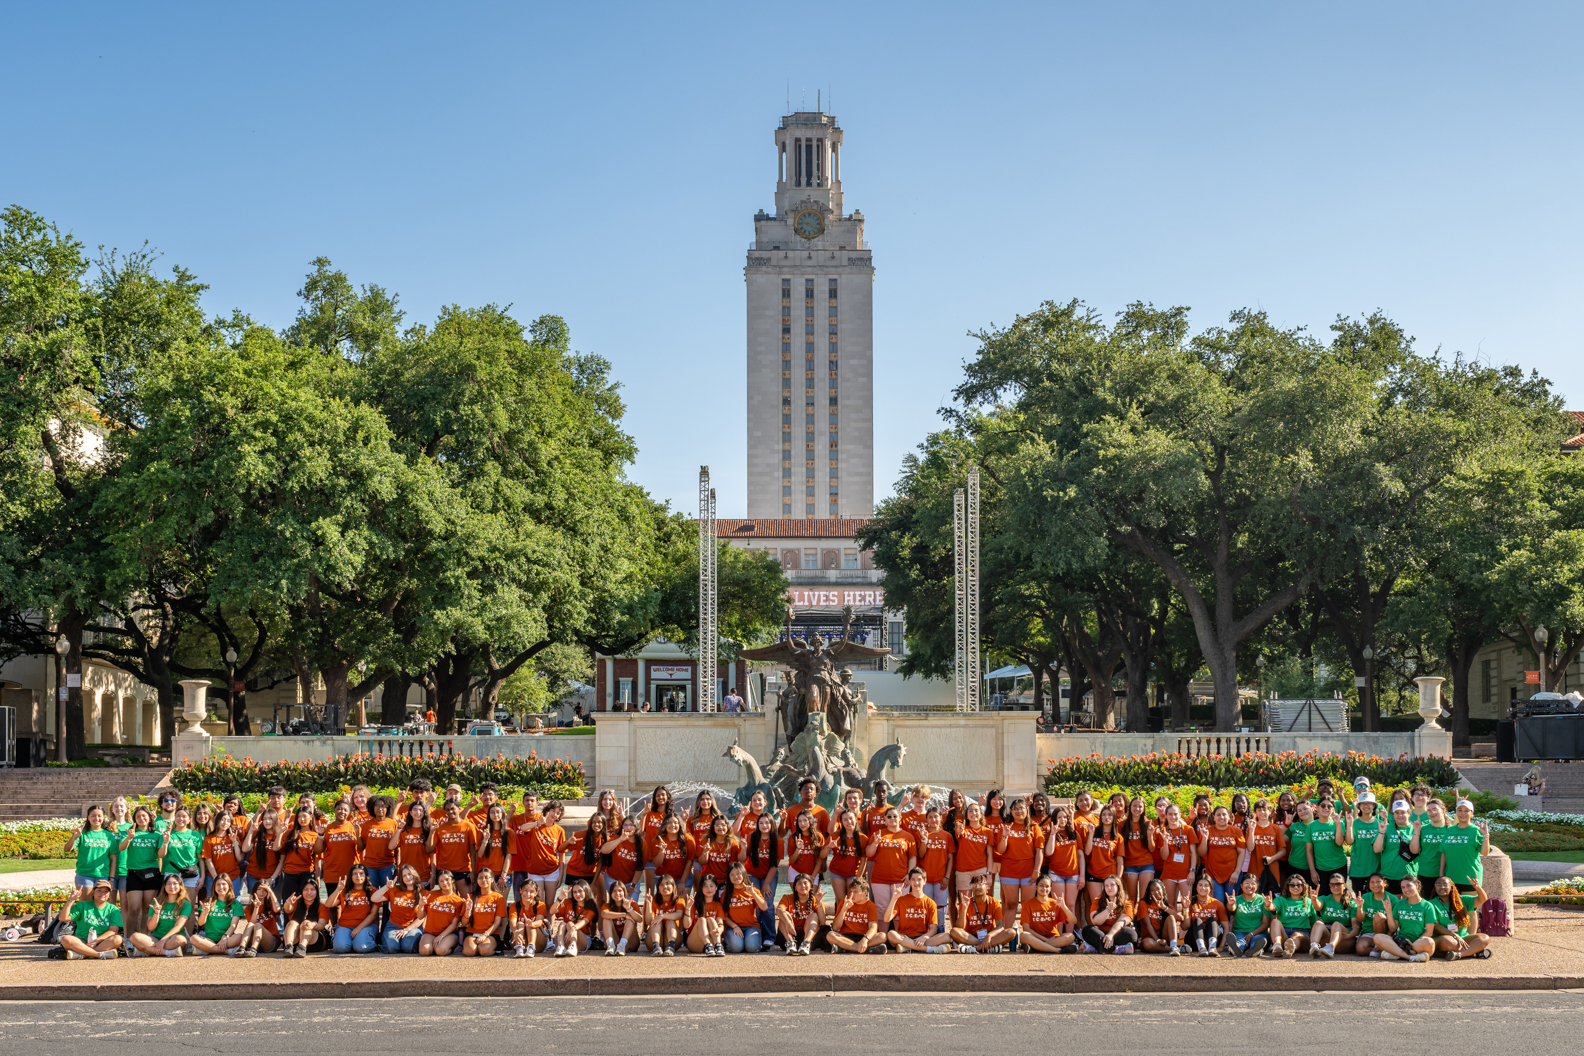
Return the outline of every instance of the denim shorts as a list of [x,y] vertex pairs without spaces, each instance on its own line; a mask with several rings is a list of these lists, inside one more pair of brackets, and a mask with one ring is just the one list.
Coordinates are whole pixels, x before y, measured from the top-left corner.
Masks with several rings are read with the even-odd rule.
[[[108,879],[103,877],[92,877],[79,874],[74,876],[74,886],[92,888],[98,879]],[[112,882],[112,890],[115,886]],[[114,878],[107,878],[113,881]]]
[[1037,882],[1035,878],[1014,879],[1002,876],[999,881],[1003,887],[1008,886],[1032,886]]
[[1083,879],[1082,875],[1068,876],[1063,876],[1049,871],[1046,875],[1051,879],[1053,883],[1070,884],[1081,884]]
[[1124,875],[1139,875],[1146,872],[1154,873],[1155,869],[1154,864],[1136,867],[1124,867]]

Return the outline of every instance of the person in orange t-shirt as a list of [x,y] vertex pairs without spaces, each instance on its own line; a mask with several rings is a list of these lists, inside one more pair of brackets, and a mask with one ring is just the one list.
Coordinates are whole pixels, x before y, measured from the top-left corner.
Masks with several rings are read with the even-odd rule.
[[532,958],[547,947],[549,941],[550,915],[537,881],[528,878],[516,888],[517,900],[510,904],[513,953],[515,958]]
[[686,910],[676,877],[662,871],[657,876],[654,886],[647,889],[649,894],[646,910],[648,929],[646,940],[652,956],[674,956],[682,929],[682,920]]
[[1219,806],[1214,809],[1210,826],[1202,832],[1198,853],[1204,865],[1204,874],[1213,880],[1213,897],[1222,904],[1236,896],[1235,876],[1247,842],[1246,831],[1231,824],[1231,814],[1227,807]]
[[983,806],[972,802],[967,805],[965,813],[966,820],[954,835],[956,843],[955,868],[955,888],[959,895],[970,888],[975,877],[989,872],[994,847],[992,830],[985,824]]
[[234,887],[242,874],[240,840],[231,826],[231,815],[225,811],[219,811],[212,822],[212,832],[204,838],[201,853],[201,865],[207,875],[207,884],[212,887],[213,881],[223,875],[230,879]]
[[[838,812],[835,829],[825,847],[825,863],[836,900],[841,901],[845,896],[847,886],[853,878],[864,874],[868,866],[867,849],[858,811],[842,807]],[[799,819],[797,832],[801,835],[806,831],[812,835],[812,814],[808,824]],[[817,869],[799,869],[799,873],[816,873]]]
[[1139,937],[1133,922],[1134,908],[1122,891],[1119,877],[1112,875],[1103,880],[1100,895],[1090,902],[1088,923],[1081,932],[1085,945],[1084,952],[1109,952],[1119,954],[1131,954]]
[[1192,896],[1190,879],[1198,866],[1198,834],[1183,822],[1180,808],[1174,803],[1167,807],[1164,823],[1158,830],[1158,837],[1162,842],[1164,853],[1164,871],[1161,877],[1165,886],[1167,901],[1173,905],[1190,900]]
[[[645,850],[646,871],[653,871],[656,885],[661,876],[670,876],[679,887],[689,870],[696,853],[696,848],[692,837],[686,833],[684,820],[680,815],[670,814],[664,818],[662,828],[658,835],[649,841]],[[651,885],[645,889],[653,892],[655,886]]]
[[[763,791],[754,791],[747,806],[742,809],[732,823],[732,834],[745,842],[756,827],[759,817],[766,814],[768,810],[767,800]],[[772,814],[772,823],[775,820]]]
[[[1215,897],[1213,881],[1207,872],[1199,877],[1195,887],[1195,898],[1187,911],[1188,923],[1187,940],[1200,956],[1218,957],[1228,921],[1228,916],[1224,903]],[[1220,807],[1217,813],[1226,812],[1226,807]]]
[[673,813],[670,792],[664,785],[655,788],[648,806],[639,816],[638,823],[639,848],[644,855],[643,862],[646,895],[655,892],[656,872],[654,863],[648,856],[648,851],[658,837],[663,828],[667,817]]
[[1004,912],[1003,927],[1014,927],[1021,916],[1020,906],[1023,899],[1032,893],[1032,886],[1039,875],[1043,857],[1044,836],[1039,827],[1030,819],[1027,801],[1019,798],[1012,801],[1010,808],[1011,820],[1003,825],[996,847],[996,857],[1001,866],[999,872]]
[[709,838],[697,847],[697,858],[703,875],[714,877],[719,885],[725,881],[731,865],[738,858],[741,848],[740,840],[730,834],[730,824],[724,815],[716,815]]
[[926,813],[927,826],[918,843],[918,866],[925,871],[924,893],[934,901],[937,907],[938,921],[944,930],[949,921],[949,910],[951,906],[950,882],[956,845],[952,835],[944,830],[942,811],[937,807],[931,807]]
[[435,877],[436,890],[430,894],[424,909],[424,932],[419,941],[417,952],[421,955],[447,956],[459,943],[458,929],[464,924],[467,907],[466,900],[457,893],[454,878],[448,870],[440,870]]
[[371,885],[366,867],[359,863],[351,866],[347,874],[338,883],[334,891],[326,900],[326,906],[337,909],[335,929],[332,934],[332,950],[339,954],[372,952],[377,946],[379,909],[371,900],[375,890]]
[[566,880],[569,884],[575,880],[582,880],[586,882],[591,893],[598,890],[596,879],[604,866],[604,857],[599,850],[605,841],[605,817],[597,812],[590,816],[584,829],[574,832],[564,849]]
[[857,953],[863,953],[872,948],[883,948],[887,941],[885,936],[879,933],[881,909],[869,898],[870,886],[866,879],[859,877],[852,881],[842,902],[838,904],[827,940],[833,950]]
[[866,837],[871,837],[885,827],[884,817],[890,806],[888,800],[890,785],[883,780],[877,780],[874,785],[872,791],[874,797],[871,803],[861,811],[861,826]]
[[1146,814],[1146,804],[1142,797],[1134,796],[1126,804],[1124,814],[1119,818],[1118,833],[1122,839],[1123,889],[1130,901],[1137,903],[1155,874],[1156,833]]
[[[630,896],[628,882],[613,879],[607,887],[606,900],[600,911],[600,925],[606,956],[625,956],[630,944],[635,950],[643,935],[646,915],[644,905]],[[628,831],[635,834],[637,826],[635,818],[625,817],[622,824]]]
[[969,891],[960,893],[955,917],[961,924],[950,929],[949,935],[961,953],[982,953],[1006,944],[1014,938],[1014,931],[1003,927],[1004,912],[1000,901],[993,897],[990,877],[986,872],[974,875]]
[[504,891],[510,876],[510,849],[514,839],[510,830],[504,803],[496,802],[487,807],[485,815],[474,825],[479,835],[476,850],[476,867],[480,870],[489,868],[496,880],[496,891]]
[[1156,878],[1146,887],[1143,899],[1134,905],[1134,927],[1139,935],[1139,945],[1148,952],[1180,956],[1179,941],[1185,928],[1186,902],[1182,901],[1174,905],[1167,901],[1164,882]]
[[390,845],[398,871],[404,866],[411,866],[417,874],[420,883],[427,885],[431,882],[433,857],[428,849],[430,836],[434,826],[426,805],[420,801],[412,803],[407,812],[400,820],[400,826],[392,837]]
[[778,930],[788,955],[806,956],[810,954],[812,944],[823,939],[822,933],[825,929],[825,911],[823,899],[815,887],[813,877],[802,873],[792,883],[792,891],[781,898],[776,914]]
[[1117,829],[1112,809],[1109,805],[1101,808],[1098,823],[1087,831],[1084,850],[1088,875],[1087,892],[1091,900],[1099,896],[1104,880],[1109,877],[1116,877],[1119,883],[1123,871],[1122,850],[1122,841]]
[[871,896],[877,905],[890,905],[893,889],[904,881],[910,869],[916,865],[917,849],[911,836],[900,827],[900,810],[893,806],[886,809],[878,818],[878,826],[872,833],[865,853],[871,862],[868,877],[871,887]]
[[686,904],[683,925],[687,948],[690,952],[711,957],[725,956],[722,940],[725,924],[725,908],[721,901],[721,886],[713,875],[703,874],[695,887],[692,900]]
[[1281,888],[1281,862],[1287,858],[1288,843],[1282,826],[1274,822],[1270,805],[1265,799],[1259,799],[1255,805],[1245,833],[1247,856],[1246,871],[1256,874],[1259,880],[1259,893],[1278,894]]
[[378,887],[383,886],[395,873],[395,859],[392,838],[397,831],[397,821],[392,815],[395,803],[389,796],[373,796],[368,802],[370,817],[360,826],[360,860],[368,869],[371,883]]
[[902,828],[913,836],[916,843],[928,829],[927,814],[932,793],[929,786],[921,784],[914,787],[911,794],[912,809],[903,811],[901,818]]
[[542,896],[548,900],[559,887],[561,878],[562,855],[567,839],[565,831],[559,823],[565,811],[560,803],[550,803],[540,817],[526,818],[527,811],[515,816],[513,856],[514,884],[519,888],[529,879],[537,883]]
[[1080,896],[1083,886],[1084,872],[1082,860],[1082,847],[1086,837],[1085,831],[1076,827],[1074,810],[1065,806],[1056,807],[1047,836],[1045,850],[1045,868],[1053,883],[1053,897],[1059,897],[1067,906],[1076,907],[1081,905]]
[[780,826],[784,838],[794,831],[798,814],[808,811],[813,812],[816,830],[823,833],[828,831],[830,822],[829,815],[825,808],[814,804],[818,789],[818,782],[813,777],[806,777],[799,782],[800,801],[784,808]]
[[[590,882],[583,878],[576,878],[571,883],[567,893],[555,908],[551,924],[551,937],[556,947],[554,957],[573,957],[589,947],[597,924],[599,909],[594,899]],[[592,818],[601,818],[597,813]]]
[[335,804],[333,821],[320,835],[315,854],[322,858],[323,865],[321,877],[327,888],[336,885],[347,876],[352,865],[359,861],[359,838],[357,826],[352,820],[352,805],[346,800],[340,800]]
[[1039,952],[1051,953],[1077,950],[1077,936],[1069,929],[1078,922],[1073,908],[1053,894],[1054,886],[1049,876],[1045,875],[1036,881],[1032,896],[1021,904],[1019,921],[1015,930],[1022,945]]
[[414,953],[424,932],[422,919],[427,895],[421,888],[421,881],[415,866],[408,864],[399,867],[396,879],[383,885],[370,896],[371,902],[388,906],[388,917],[381,935],[381,946],[387,954]]
[[447,803],[447,819],[445,823],[431,829],[427,849],[433,857],[435,868],[452,873],[455,887],[464,895],[471,887],[472,872],[476,867],[477,829],[463,818],[460,804]]
[[[490,867],[481,867],[476,876],[478,891],[470,901],[462,948],[463,956],[490,957],[504,938],[508,922],[507,902],[504,894],[495,889],[495,873]],[[491,804],[491,809],[501,810],[500,803]],[[504,833],[504,816],[500,822]]]
[[905,886],[898,886],[884,913],[887,940],[897,949],[921,952],[950,952],[951,938],[939,925],[938,909],[934,900],[924,893],[925,870],[915,865],[908,873]]
[[759,915],[770,907],[759,887],[752,883],[744,864],[739,861],[731,864],[727,880],[721,891],[721,902],[726,911],[726,925],[723,938],[728,953],[757,953],[761,948],[766,938],[759,924]]

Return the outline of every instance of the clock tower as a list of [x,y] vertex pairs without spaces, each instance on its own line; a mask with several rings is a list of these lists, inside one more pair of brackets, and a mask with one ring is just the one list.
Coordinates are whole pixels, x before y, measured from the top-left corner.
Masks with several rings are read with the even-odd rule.
[[843,135],[835,116],[821,112],[799,112],[784,116],[774,134],[777,170],[774,212],[755,215],[755,237],[746,259],[747,315],[747,424],[748,518],[753,519],[869,518],[873,512],[873,433],[872,256],[864,238],[862,213],[844,213],[841,171]]

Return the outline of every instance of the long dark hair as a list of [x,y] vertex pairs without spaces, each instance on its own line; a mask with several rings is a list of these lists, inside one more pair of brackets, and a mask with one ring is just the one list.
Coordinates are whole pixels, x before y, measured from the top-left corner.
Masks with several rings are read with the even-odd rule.
[[[487,854],[492,844],[498,845],[504,856],[508,848],[509,829],[507,823],[504,806],[498,801],[487,808],[483,821],[479,851],[480,859]],[[488,813],[500,809],[501,816],[499,822],[490,822]]]
[[712,899],[706,899],[704,893],[704,885],[710,883],[716,883],[717,891],[713,901],[721,903],[722,884],[709,874],[705,874],[701,877],[694,894],[693,908],[695,917],[703,917],[706,903]]
[[[837,852],[850,856],[860,855],[864,849],[859,828],[857,815],[852,810],[844,810],[838,818],[838,826],[835,838],[835,847]],[[849,816],[853,816],[855,823],[850,833],[846,826],[845,818]]]
[[652,794],[649,807],[650,812],[660,813],[661,809],[658,803],[658,797],[661,792],[666,793],[666,804],[664,814],[674,813],[674,797],[664,784],[656,786]]
[[[431,829],[432,821],[430,808],[419,801],[409,806],[408,812],[403,820],[402,831],[416,827],[421,833],[426,843]],[[420,824],[414,825],[414,807],[422,807],[422,815]]]
[[[943,812],[942,823],[943,830],[956,836],[958,826],[966,824],[966,809],[967,797],[961,790],[953,788],[949,790],[947,797],[947,809]],[[957,800],[958,806],[951,806],[953,800]]]
[[307,895],[311,889],[313,896],[312,903],[316,908],[319,904],[319,895],[317,883],[309,883],[304,885],[297,897],[297,902],[293,909],[290,919],[300,923],[307,919],[309,902]]
[[1134,822],[1133,804],[1137,803],[1148,808],[1142,797],[1134,796],[1127,804],[1125,818],[1117,828],[1118,833],[1123,837],[1124,845],[1136,842],[1147,845],[1148,839],[1149,825],[1147,813],[1140,813],[1139,822],[1142,826],[1143,832],[1137,832]]
[[[265,816],[270,816],[274,818],[279,829],[279,812],[267,808],[260,812],[257,828],[254,835],[254,863],[261,871],[267,868],[271,842],[279,836],[279,832],[266,834],[263,828],[263,821]],[[136,816],[136,811],[134,811],[134,825]],[[139,807],[140,811],[147,808]]]
[[602,843],[605,835],[605,817],[597,812],[591,815],[586,826],[582,851],[584,865],[592,867],[597,859],[603,864],[608,865],[608,855],[598,855],[598,845],[595,838],[595,827],[598,825]]
[[[1009,803],[1001,789],[991,789],[985,796],[985,801],[983,806],[986,826],[994,815],[1004,824],[1010,823]],[[998,797],[1002,797],[1002,808],[998,811],[993,811],[991,804]]]
[[[748,841],[748,856],[750,860],[758,864],[761,857],[760,853],[761,839],[764,833],[757,821]],[[780,862],[781,854],[778,833],[772,822],[769,837],[768,859],[772,864]],[[768,812],[760,818],[772,817]]]

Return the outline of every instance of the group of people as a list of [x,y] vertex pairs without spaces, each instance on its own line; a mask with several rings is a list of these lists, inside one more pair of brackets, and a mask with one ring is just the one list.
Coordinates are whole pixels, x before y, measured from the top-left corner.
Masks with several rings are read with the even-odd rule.
[[925,785],[904,791],[894,805],[887,782],[875,782],[870,799],[850,789],[833,811],[816,803],[817,784],[806,778],[794,803],[772,812],[761,793],[730,818],[705,790],[685,810],[660,786],[638,810],[605,790],[587,823],[568,834],[561,803],[541,804],[532,792],[509,804],[488,783],[466,801],[457,784],[437,796],[427,781],[415,780],[400,801],[356,787],[325,816],[307,793],[288,807],[286,789],[272,788],[263,807],[248,815],[237,796],[188,808],[173,790],[160,795],[156,810],[119,801],[92,809],[73,842],[78,856],[74,895],[61,911],[60,957],[306,954],[316,951],[573,957],[594,949],[607,956],[752,953],[1010,952],[1332,957],[1338,953],[1407,960],[1490,956],[1489,938],[1476,928],[1489,828],[1473,823],[1473,804],[1459,799],[1452,812],[1423,785],[1391,792],[1383,809],[1362,777],[1352,803],[1339,808],[1331,781],[1322,781],[1309,801],[1284,792],[1274,804],[1240,795],[1218,808],[1202,795],[1186,815],[1164,796],[1151,803],[1119,793],[1103,804],[1081,791],[1071,804],[951,790],[942,806]]

